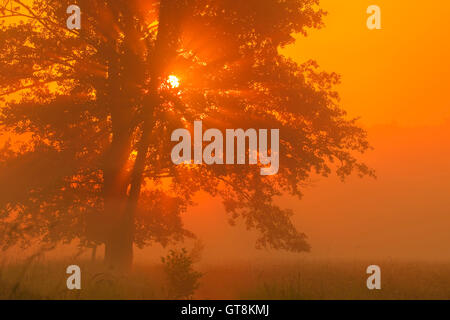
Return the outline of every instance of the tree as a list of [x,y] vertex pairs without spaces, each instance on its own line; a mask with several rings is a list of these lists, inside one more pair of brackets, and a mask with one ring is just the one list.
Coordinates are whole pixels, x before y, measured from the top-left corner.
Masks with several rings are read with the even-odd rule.
[[[295,41],[292,35],[322,26],[323,11],[317,8],[319,0],[253,0],[239,1],[217,0],[80,0],[75,3],[81,8],[82,26],[80,30],[66,28],[67,8],[74,1],[58,0],[9,0],[1,8],[0,84],[2,103],[0,125],[10,139],[1,150],[0,165],[0,222],[3,248],[17,245],[28,246],[33,238],[48,243],[69,242],[78,238],[82,247],[104,243],[106,262],[121,268],[130,267],[134,244],[141,248],[154,242],[165,244],[193,235],[184,229],[180,216],[192,203],[193,194],[201,190],[221,198],[232,222],[242,219],[248,228],[257,228],[261,235],[256,245],[299,252],[310,250],[305,235],[297,230],[289,219],[293,212],[276,206],[274,197],[287,193],[301,197],[301,186],[314,171],[327,177],[334,169],[342,178],[355,171],[361,175],[372,174],[371,170],[355,157],[355,152],[364,152],[369,148],[365,131],[358,127],[355,120],[347,120],[333,86],[339,82],[338,74],[321,72],[312,60],[300,65],[279,54],[278,49]],[[203,128],[280,128],[280,169],[276,176],[260,176],[258,166],[198,165],[174,165],[170,158],[172,130],[192,127],[193,120],[203,120]],[[20,22],[11,21],[11,17],[20,17]],[[168,81],[176,76],[180,83]]]

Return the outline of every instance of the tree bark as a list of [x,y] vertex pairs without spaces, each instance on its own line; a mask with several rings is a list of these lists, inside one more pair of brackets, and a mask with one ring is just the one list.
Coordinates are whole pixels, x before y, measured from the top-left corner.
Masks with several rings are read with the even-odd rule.
[[[166,65],[176,54],[180,32],[181,18],[187,7],[187,0],[161,0],[160,5],[158,34],[152,57],[152,69],[150,73],[151,80],[149,86],[149,94],[143,106],[143,121],[141,127],[142,133],[138,145],[137,156],[131,174],[129,193],[127,196],[128,183],[122,184],[112,181],[113,188],[105,201],[106,211],[112,213],[111,229],[105,247],[105,258],[108,264],[122,270],[126,270],[131,268],[133,257],[134,227],[134,221],[143,180],[143,176],[154,123],[154,110],[160,103],[158,88]],[[121,158],[115,171],[115,179],[120,178],[122,167],[126,159]],[[123,153],[128,157],[130,151]],[[114,186],[118,186],[119,190],[114,190]],[[130,142],[128,136],[127,146]]]
[[92,248],[91,257],[91,261],[94,262],[96,261],[96,255],[97,249],[97,245],[94,245]]
[[127,199],[127,188],[129,181],[128,173],[126,170],[126,166],[131,150],[131,135],[128,127],[124,127],[115,128],[118,130],[113,135],[113,139],[110,152],[107,156],[106,162],[107,164],[104,170],[104,201],[105,211],[103,219],[104,227],[105,255],[105,261],[111,267],[122,270],[126,270],[131,267],[132,259],[132,238],[130,234],[131,230],[131,222],[127,219],[125,210]]
[[188,0],[161,0],[160,3],[158,32],[154,50],[152,57],[153,62],[151,73],[151,80],[149,86],[149,93],[143,107],[143,112],[142,133],[139,141],[136,160],[131,175],[130,189],[126,209],[126,215],[133,225],[131,233],[134,234],[134,218],[137,208],[142,185],[146,159],[151,142],[154,122],[154,111],[161,103],[158,92],[158,88],[160,84],[165,71],[164,69],[169,63],[173,57],[175,57],[181,30],[181,19],[187,12],[188,4]]
[[105,246],[105,261],[110,267],[121,270],[126,270],[131,267],[132,259],[132,237],[130,234],[131,229],[130,222],[126,217],[125,211],[127,199],[127,188],[129,184],[129,174],[126,167],[131,152],[132,144],[132,130],[131,126],[132,116],[132,109],[124,93],[123,81],[120,77],[120,61],[114,60],[110,64],[111,73],[109,98],[111,107],[112,141],[109,149],[105,156],[103,172],[104,176],[104,204],[103,227],[103,235]]

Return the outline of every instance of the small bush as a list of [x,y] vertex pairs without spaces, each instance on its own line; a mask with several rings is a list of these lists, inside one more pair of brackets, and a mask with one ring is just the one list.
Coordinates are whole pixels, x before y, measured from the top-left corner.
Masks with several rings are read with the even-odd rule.
[[191,299],[195,291],[199,286],[199,279],[202,277],[202,273],[198,272],[193,269],[193,258],[188,253],[184,248],[180,250],[171,250],[168,256],[161,258],[164,265],[164,270],[166,274],[168,282],[168,297],[172,299]]

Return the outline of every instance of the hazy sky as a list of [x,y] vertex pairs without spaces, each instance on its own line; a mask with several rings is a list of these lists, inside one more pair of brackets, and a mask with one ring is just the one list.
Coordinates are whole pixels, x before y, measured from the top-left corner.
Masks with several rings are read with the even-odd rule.
[[[369,138],[375,149],[366,156],[368,163],[377,170],[378,180],[351,178],[345,185],[335,178],[314,180],[314,185],[307,189],[303,200],[284,199],[284,204],[296,212],[295,221],[299,228],[309,236],[313,251],[310,256],[334,257],[341,256],[356,258],[370,257],[450,258],[450,120],[450,98],[450,43],[449,39],[450,21],[450,1],[441,0],[429,2],[398,0],[321,0],[321,7],[329,12],[324,29],[311,31],[307,38],[299,37],[297,43],[284,49],[283,53],[300,63],[310,59],[316,60],[323,70],[342,74],[342,83],[337,89],[342,97],[342,105],[352,117],[361,116],[361,123],[369,129]],[[191,208],[185,219],[186,223],[205,243],[205,261],[218,263],[232,259],[247,260],[256,257],[286,257],[281,253],[254,251],[254,234],[246,232],[242,226],[228,227],[225,212],[218,202],[199,195],[199,206]],[[382,30],[369,31],[366,26],[366,8],[374,4],[381,6]],[[138,252],[138,259],[159,259],[160,255],[148,250]],[[376,126],[394,123],[400,126]]]
[[[361,122],[369,131],[369,138],[375,150],[365,156],[369,165],[377,170],[378,180],[351,178],[344,184],[334,177],[327,179],[314,179],[313,185],[305,190],[303,200],[283,199],[283,204],[296,212],[295,220],[298,228],[308,234],[313,250],[310,257],[383,258],[431,259],[450,259],[450,99],[450,44],[448,37],[450,26],[450,2],[442,0],[430,2],[398,0],[321,0],[321,7],[328,12],[325,29],[311,31],[307,38],[299,37],[297,42],[281,51],[301,64],[308,59],[315,59],[323,70],[342,74],[342,84],[337,88],[342,97],[342,105],[352,117],[361,116]],[[205,242],[207,260],[217,262],[229,259],[250,260],[258,257],[273,258],[288,257],[278,252],[258,252],[253,249],[255,236],[246,232],[243,227],[226,227],[226,215],[221,207],[202,199],[199,206],[192,208],[186,218],[186,222]],[[369,31],[366,26],[366,7],[374,4],[381,6],[382,30]]]
[[[450,118],[450,100],[448,96],[450,89],[450,43],[449,39],[450,21],[450,1],[440,0],[430,2],[398,0],[321,0],[321,7],[328,12],[325,29],[311,31],[307,38],[299,37],[297,43],[286,48],[283,52],[299,63],[311,58],[317,61],[324,71],[333,71],[342,75],[342,84],[338,89],[342,98],[342,104],[351,116],[361,116],[364,124],[368,125],[390,123],[394,122],[406,125],[435,124],[442,123],[445,118]],[[382,30],[368,30],[366,23],[367,17],[366,10],[369,5],[377,5],[381,8]]]

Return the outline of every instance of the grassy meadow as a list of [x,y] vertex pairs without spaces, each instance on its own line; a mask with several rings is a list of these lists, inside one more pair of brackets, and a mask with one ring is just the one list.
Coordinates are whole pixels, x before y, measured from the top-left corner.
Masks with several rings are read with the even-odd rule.
[[67,266],[73,264],[63,261],[38,261],[31,264],[26,263],[6,264],[1,267],[0,276],[0,299],[115,299],[155,299],[164,297],[164,285],[159,281],[152,281],[163,277],[162,268],[148,267],[142,270],[138,268],[131,273],[126,275],[117,274],[104,267],[102,263],[95,263],[88,261],[81,261],[77,263],[81,269],[81,290],[67,290],[66,281],[70,275],[65,273]]
[[[227,266],[195,266],[202,274],[198,288],[190,298],[197,299],[450,299],[450,263],[403,262],[387,261],[379,262],[382,271],[381,276],[382,290],[367,290],[365,269],[370,263],[362,261],[334,261],[322,260],[318,261],[304,260],[295,262],[235,264]],[[66,285],[66,267],[71,264],[67,261],[48,261],[44,259],[37,259],[33,261],[2,263],[0,270],[0,299],[167,299],[171,290],[162,264],[146,265],[137,264],[128,275],[117,274],[105,268],[101,262],[79,261],[78,264],[82,271],[82,290],[67,290]]]
[[436,263],[402,262],[386,261],[378,263],[381,268],[381,290],[368,290],[366,284],[367,279],[366,268],[372,263],[360,261],[316,261],[274,266],[263,269],[256,268],[253,272],[255,281],[246,288],[241,288],[238,295],[239,299],[285,299],[289,300],[330,299],[399,299],[403,300],[416,299],[450,299],[450,263]]

